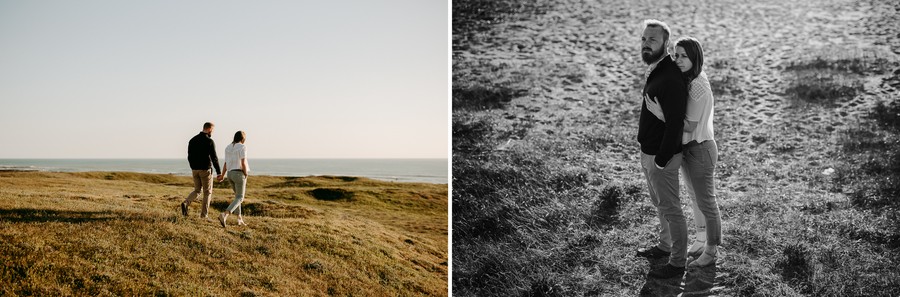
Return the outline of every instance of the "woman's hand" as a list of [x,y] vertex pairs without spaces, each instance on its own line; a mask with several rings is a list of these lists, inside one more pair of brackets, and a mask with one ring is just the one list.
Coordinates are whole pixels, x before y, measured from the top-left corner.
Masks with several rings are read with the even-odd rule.
[[644,95],[644,101],[648,110],[652,113],[659,119],[664,122],[665,122],[665,118],[661,107],[658,102],[658,98],[653,98],[653,100],[650,99],[649,95]]

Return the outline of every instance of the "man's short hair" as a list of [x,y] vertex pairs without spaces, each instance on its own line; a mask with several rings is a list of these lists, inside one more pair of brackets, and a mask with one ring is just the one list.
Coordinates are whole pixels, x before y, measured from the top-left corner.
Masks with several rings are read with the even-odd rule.
[[668,25],[664,22],[654,19],[647,19],[643,21],[645,29],[649,27],[658,27],[662,28],[664,33],[663,36],[664,46],[668,46],[669,39],[670,33],[670,29]]
[[210,122],[205,122],[203,126],[203,130],[206,130],[211,128],[214,127],[214,124]]

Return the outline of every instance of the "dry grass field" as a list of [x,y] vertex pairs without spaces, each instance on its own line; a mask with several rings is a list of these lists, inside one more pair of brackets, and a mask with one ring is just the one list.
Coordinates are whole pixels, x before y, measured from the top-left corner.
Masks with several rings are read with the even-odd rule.
[[250,176],[248,192],[243,207],[246,226],[229,225],[224,230],[214,217],[232,201],[233,193],[224,182],[215,186],[209,220],[199,219],[199,203],[192,204],[187,219],[180,214],[179,204],[193,188],[190,177],[181,176],[112,172],[62,173],[28,172],[0,172],[0,295],[9,296],[354,296],[446,296],[448,270],[447,185],[385,182],[352,177],[284,177]]
[[[455,296],[866,296],[900,296],[900,122],[900,8],[896,1],[865,0],[771,1],[576,1],[572,0],[514,1],[453,0],[452,148],[453,197],[452,288]],[[663,264],[634,257],[635,249],[655,243],[658,223],[639,164],[639,151],[636,139],[644,65],[638,56],[642,19],[662,19],[672,27],[673,37],[694,36],[704,45],[705,66],[715,97],[714,123],[720,158],[716,168],[716,189],[723,222],[723,246],[727,254],[718,266],[688,271],[684,279],[658,280],[646,276],[651,267]],[[683,197],[684,210],[692,233],[693,219]]]

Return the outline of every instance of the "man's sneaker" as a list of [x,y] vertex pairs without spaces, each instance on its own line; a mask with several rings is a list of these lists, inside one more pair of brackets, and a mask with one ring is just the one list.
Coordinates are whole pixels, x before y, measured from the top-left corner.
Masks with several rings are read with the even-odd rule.
[[656,259],[660,258],[669,257],[670,253],[662,250],[660,249],[656,246],[655,246],[651,248],[641,249],[637,251],[636,256],[641,257],[652,259]]
[[648,276],[661,279],[667,279],[675,277],[683,277],[685,271],[685,267],[678,267],[667,263],[667,264],[659,268],[650,271]]
[[180,205],[182,214],[186,217],[188,214],[187,206],[183,201]]

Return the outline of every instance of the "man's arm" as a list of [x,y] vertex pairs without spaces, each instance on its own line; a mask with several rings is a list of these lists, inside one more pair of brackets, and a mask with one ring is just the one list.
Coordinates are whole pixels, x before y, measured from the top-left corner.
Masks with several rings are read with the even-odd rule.
[[209,156],[217,175],[222,175],[221,170],[219,165],[214,141],[210,138],[210,147]]
[[661,145],[659,150],[655,157],[655,162],[658,167],[665,167],[681,144],[683,132],[687,98],[687,92],[686,87],[680,77],[674,76],[678,73],[674,75],[667,75],[665,84],[666,88],[661,94],[663,113],[666,119],[665,129]]

